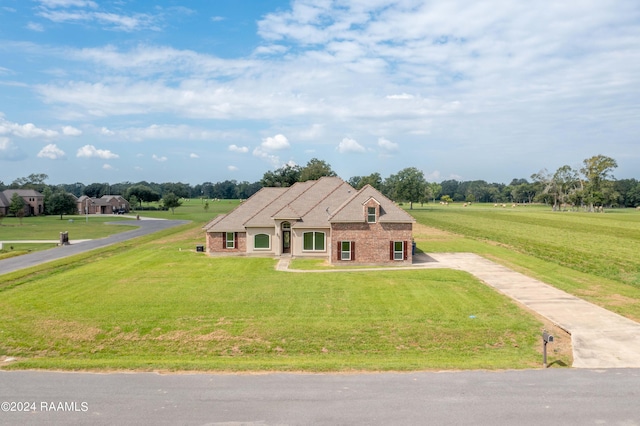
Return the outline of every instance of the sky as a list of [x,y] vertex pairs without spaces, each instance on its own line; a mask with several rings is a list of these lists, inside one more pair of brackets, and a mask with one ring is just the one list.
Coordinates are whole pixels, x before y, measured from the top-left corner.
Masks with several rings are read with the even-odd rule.
[[636,0],[594,0],[538,2],[511,0],[384,0],[190,0],[0,0],[0,180],[6,184],[32,173],[48,174],[47,183],[183,182],[193,184],[231,180],[256,182],[268,171],[290,164],[304,165],[312,158],[324,159],[342,179],[378,172],[384,178],[407,167],[417,167],[431,183],[451,179],[508,183],[514,178],[527,178],[545,168],[552,172],[565,164],[578,169],[584,159],[601,154],[617,160],[616,178],[640,178],[640,3]]

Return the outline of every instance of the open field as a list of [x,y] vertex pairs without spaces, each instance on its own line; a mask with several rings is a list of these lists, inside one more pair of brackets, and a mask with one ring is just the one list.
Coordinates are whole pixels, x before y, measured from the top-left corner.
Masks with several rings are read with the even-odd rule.
[[[539,339],[542,323],[464,272],[446,270],[373,272],[352,272],[348,274],[292,274],[274,271],[274,259],[240,258],[210,258],[194,251],[195,245],[203,242],[202,221],[74,258],[7,275],[0,282],[0,355],[19,359],[7,368],[117,369],[346,371],[538,367],[541,361]],[[178,219],[213,217],[212,209],[226,210],[236,204],[214,206],[204,215],[196,204],[177,209],[175,216],[163,211],[155,214]],[[570,353],[553,354],[559,365],[570,364]]]

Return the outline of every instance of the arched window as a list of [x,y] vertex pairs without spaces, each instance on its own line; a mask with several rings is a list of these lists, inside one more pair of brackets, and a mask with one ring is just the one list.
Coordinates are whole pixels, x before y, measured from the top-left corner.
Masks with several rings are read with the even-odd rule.
[[270,236],[267,234],[258,234],[254,236],[254,248],[257,249],[269,249],[270,247]]

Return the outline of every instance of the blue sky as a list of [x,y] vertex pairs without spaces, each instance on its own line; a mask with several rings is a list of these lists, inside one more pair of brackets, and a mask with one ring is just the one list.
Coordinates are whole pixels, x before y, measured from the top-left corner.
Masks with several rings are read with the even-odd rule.
[[230,179],[258,181],[266,171],[288,164],[305,164],[314,157],[327,161],[342,178],[379,172],[384,178],[406,167],[418,167],[429,181],[478,179],[507,183],[513,178],[526,178],[544,168],[552,171],[565,164],[578,168],[583,159],[602,153],[618,161],[617,178],[640,178],[640,3],[636,0],[530,2],[502,0],[477,1],[347,0],[256,1],[0,0],[0,180],[7,183],[31,173],[47,173],[50,183],[146,181],[198,183]]

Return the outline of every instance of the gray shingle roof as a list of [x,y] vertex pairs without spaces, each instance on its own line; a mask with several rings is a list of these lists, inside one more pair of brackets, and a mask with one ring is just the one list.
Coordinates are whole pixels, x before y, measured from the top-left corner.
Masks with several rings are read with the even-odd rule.
[[[290,188],[263,188],[246,200],[226,215],[220,215],[206,225],[203,228],[209,232],[241,232],[245,230],[245,223],[263,209],[263,208]],[[272,220],[268,226],[274,226]]]
[[299,182],[288,188],[263,188],[227,215],[220,215],[206,225],[204,229],[209,232],[241,232],[250,227],[274,227],[274,220],[292,220],[292,228],[330,228],[330,223],[345,222],[364,222],[366,218],[363,208],[364,203],[371,198],[375,198],[380,205],[380,221],[389,223],[393,222],[409,223],[416,222],[413,218],[374,188],[368,185],[358,191],[338,177],[324,177],[316,181]]
[[332,223],[351,222],[363,222],[367,219],[364,213],[364,206],[366,202],[373,198],[380,206],[379,216],[378,221],[382,223],[414,223],[415,219],[409,214],[386,197],[370,185],[366,185],[352,197],[343,204],[332,215],[329,221]]
[[0,207],[9,207],[11,203],[11,199],[16,192],[21,198],[30,197],[43,197],[43,195],[37,191],[32,189],[7,189],[0,192]]

